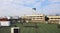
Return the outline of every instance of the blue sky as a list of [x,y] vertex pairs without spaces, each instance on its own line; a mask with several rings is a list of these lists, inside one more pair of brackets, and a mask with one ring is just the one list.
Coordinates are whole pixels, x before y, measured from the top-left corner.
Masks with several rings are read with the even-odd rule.
[[41,13],[47,15],[51,15],[60,14],[60,0],[0,0],[0,15],[3,16],[16,16],[14,15],[20,16],[26,14],[33,14],[33,12],[32,8],[36,8],[36,10],[37,8],[36,13]]

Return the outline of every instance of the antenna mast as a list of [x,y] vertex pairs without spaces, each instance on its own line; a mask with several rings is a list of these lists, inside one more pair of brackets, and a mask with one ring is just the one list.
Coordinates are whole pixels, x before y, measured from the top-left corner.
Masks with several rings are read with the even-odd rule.
[[36,8],[31,8],[33,9],[33,13],[36,14]]

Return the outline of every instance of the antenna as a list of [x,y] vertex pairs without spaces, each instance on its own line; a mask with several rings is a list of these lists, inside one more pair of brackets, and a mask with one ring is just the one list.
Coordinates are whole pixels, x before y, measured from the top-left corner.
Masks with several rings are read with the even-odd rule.
[[36,14],[36,8],[31,8],[33,9],[33,13]]

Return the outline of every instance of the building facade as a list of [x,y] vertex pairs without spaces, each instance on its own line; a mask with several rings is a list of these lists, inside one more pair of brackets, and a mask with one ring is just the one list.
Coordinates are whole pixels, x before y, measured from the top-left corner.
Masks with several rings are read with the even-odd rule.
[[39,22],[43,23],[45,20],[45,15],[43,14],[36,14],[32,15],[25,15],[21,17],[26,19],[26,22]]
[[48,16],[48,19],[49,17],[48,23],[54,23],[59,24],[60,20],[60,16]]

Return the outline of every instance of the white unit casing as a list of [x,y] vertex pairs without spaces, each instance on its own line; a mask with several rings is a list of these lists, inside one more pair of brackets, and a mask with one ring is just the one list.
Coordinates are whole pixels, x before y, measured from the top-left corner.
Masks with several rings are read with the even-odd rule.
[[11,29],[11,33],[14,33],[14,29],[18,29],[18,33],[19,33],[19,29],[20,31],[19,27],[12,27]]
[[0,26],[10,26],[10,21],[0,21]]

